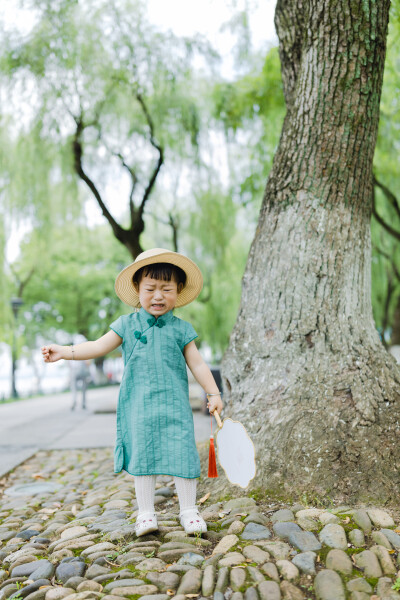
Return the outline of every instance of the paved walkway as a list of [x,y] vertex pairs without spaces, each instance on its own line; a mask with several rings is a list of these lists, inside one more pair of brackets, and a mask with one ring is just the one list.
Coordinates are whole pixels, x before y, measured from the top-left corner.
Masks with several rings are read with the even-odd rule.
[[[157,530],[137,539],[135,528],[138,507],[133,476],[124,472],[114,474],[112,448],[94,448],[83,452],[77,449],[41,451],[0,481],[0,600],[189,600],[400,600],[398,571],[400,542],[398,510],[385,510],[372,506],[333,505],[330,498],[323,498],[329,506],[308,506],[303,503],[275,501],[266,491],[257,493],[257,501],[237,486],[233,499],[198,494],[197,502],[204,520],[203,532],[197,536],[187,535],[179,520],[180,504],[173,476],[158,475],[154,496]],[[208,485],[206,471],[199,477]]]
[[[41,449],[60,449],[113,447],[115,440],[116,409],[119,386],[111,386],[87,391],[86,411],[81,408],[79,402],[77,410],[71,411],[72,397],[70,393],[52,395],[14,402],[0,405],[0,477]],[[193,411],[196,442],[208,440],[210,433],[210,417]],[[78,393],[78,401],[82,397]]]

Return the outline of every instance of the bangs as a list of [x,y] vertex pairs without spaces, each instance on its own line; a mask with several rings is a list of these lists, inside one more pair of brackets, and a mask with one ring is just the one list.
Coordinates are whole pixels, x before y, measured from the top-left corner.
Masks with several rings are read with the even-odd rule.
[[177,284],[182,283],[184,286],[186,282],[186,273],[181,268],[169,263],[154,263],[141,268],[133,275],[132,280],[135,283],[140,283],[142,277],[147,276],[157,280],[170,281],[175,280]]

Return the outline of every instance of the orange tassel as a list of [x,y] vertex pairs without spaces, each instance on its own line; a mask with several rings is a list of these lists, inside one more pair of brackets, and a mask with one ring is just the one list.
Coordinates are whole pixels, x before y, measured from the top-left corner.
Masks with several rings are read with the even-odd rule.
[[213,436],[210,436],[209,458],[208,477],[210,478],[214,478],[218,477],[216,462],[216,459],[214,441]]

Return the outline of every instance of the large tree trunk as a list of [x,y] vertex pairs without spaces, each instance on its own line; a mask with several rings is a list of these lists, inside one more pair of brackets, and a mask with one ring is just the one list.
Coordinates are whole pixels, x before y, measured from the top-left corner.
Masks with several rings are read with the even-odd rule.
[[398,496],[400,480],[400,446],[398,436],[400,413],[400,374],[394,360],[381,345],[373,320],[370,295],[370,226],[373,154],[376,143],[390,1],[278,0],[275,22],[280,42],[283,84],[287,110],[280,141],[266,188],[258,225],[245,270],[240,310],[223,363],[226,414],[245,423],[256,447],[258,472],[251,485],[273,493],[297,494],[302,492],[359,501],[377,500],[388,502]]

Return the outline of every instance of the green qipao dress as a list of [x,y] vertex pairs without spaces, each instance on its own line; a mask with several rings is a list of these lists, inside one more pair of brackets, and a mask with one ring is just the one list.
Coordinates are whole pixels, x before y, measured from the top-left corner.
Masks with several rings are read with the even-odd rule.
[[124,471],[137,476],[161,474],[191,478],[200,477],[200,461],[195,442],[192,410],[189,403],[189,392],[186,361],[183,352],[185,345],[198,336],[190,323],[174,316],[172,310],[157,318],[153,316],[142,307],[139,311],[120,317],[109,326],[123,339],[122,352],[124,363],[124,371],[121,383],[117,411],[117,430],[114,454],[114,472]]

